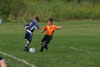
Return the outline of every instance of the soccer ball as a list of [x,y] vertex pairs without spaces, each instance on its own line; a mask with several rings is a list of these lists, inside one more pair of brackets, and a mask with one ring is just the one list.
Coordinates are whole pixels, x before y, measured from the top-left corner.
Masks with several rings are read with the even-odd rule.
[[30,48],[29,51],[31,53],[35,52],[35,48]]

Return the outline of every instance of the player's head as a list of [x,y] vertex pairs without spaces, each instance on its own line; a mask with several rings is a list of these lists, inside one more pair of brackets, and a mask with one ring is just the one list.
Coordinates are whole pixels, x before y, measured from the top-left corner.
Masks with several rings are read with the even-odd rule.
[[48,25],[52,25],[53,23],[53,18],[49,18],[48,21]]
[[40,22],[39,17],[35,17],[35,19],[33,19],[37,22]]

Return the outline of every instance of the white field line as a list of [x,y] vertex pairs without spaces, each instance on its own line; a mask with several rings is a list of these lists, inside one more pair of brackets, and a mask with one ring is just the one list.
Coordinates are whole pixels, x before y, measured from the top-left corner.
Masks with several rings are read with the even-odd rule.
[[69,49],[70,49],[83,52],[94,54],[100,55],[100,53],[93,52],[91,51],[78,48],[73,47],[69,47]]
[[31,64],[24,60],[16,57],[12,55],[8,54],[4,52],[0,52],[0,54],[7,56],[15,60],[23,63],[31,67],[36,67],[32,64]]

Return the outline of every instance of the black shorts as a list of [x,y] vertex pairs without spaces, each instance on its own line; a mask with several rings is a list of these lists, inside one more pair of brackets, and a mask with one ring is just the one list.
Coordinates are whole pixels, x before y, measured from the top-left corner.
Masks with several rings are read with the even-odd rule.
[[25,39],[30,42],[32,41],[32,33],[31,33],[27,31],[26,30]]
[[0,60],[2,60],[2,57],[0,55]]
[[46,42],[44,43],[49,44],[52,38],[52,36],[45,35],[41,42]]

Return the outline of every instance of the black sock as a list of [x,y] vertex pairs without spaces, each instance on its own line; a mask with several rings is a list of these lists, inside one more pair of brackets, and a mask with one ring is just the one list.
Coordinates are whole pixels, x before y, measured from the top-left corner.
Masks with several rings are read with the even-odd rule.
[[27,50],[28,50],[29,44],[26,44],[24,49]]
[[43,45],[40,50],[40,52],[43,52],[44,48]]
[[46,50],[48,50],[48,44],[46,44],[45,47]]

